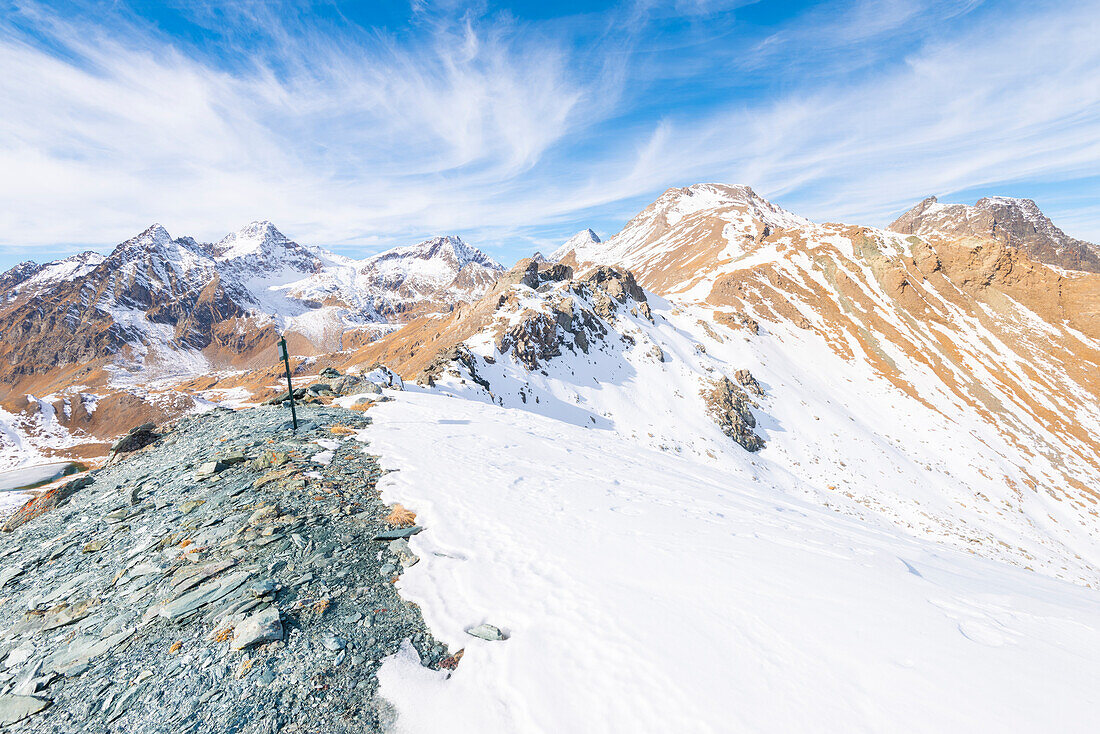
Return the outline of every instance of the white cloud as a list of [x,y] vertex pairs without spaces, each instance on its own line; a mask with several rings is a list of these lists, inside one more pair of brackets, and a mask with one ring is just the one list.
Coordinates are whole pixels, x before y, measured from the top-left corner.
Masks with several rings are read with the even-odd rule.
[[385,37],[370,45],[327,44],[317,37],[278,35],[277,57],[255,57],[251,69],[232,74],[185,55],[156,36],[131,27],[124,42],[50,19],[44,27],[73,60],[60,58],[8,35],[0,43],[0,96],[8,101],[0,130],[0,231],[9,242],[30,245],[71,241],[111,242],[145,220],[161,220],[177,229],[212,236],[252,216],[272,217],[289,229],[304,228],[312,240],[338,241],[370,233],[454,226],[478,194],[522,174],[569,131],[592,120],[573,118],[586,90],[569,80],[562,51],[551,44],[521,43],[505,24],[482,28],[470,23],[435,29],[421,42],[403,48]]
[[[637,195],[663,174],[670,182],[708,179],[747,183],[772,196],[786,196],[802,213],[819,218],[882,223],[928,193],[946,194],[980,186],[997,187],[1020,182],[1079,178],[1100,171],[1100,99],[1095,84],[1100,75],[1100,16],[1090,4],[1062,5],[1059,13],[1040,8],[1032,16],[1010,16],[976,25],[946,42],[925,46],[901,64],[853,84],[839,84],[794,92],[767,105],[737,106],[709,116],[663,120],[653,141],[614,184],[621,196]],[[1094,234],[1100,233],[1100,210],[1075,218]]]
[[[668,186],[710,180],[746,183],[813,218],[882,223],[924,195],[1095,175],[1100,168],[1100,108],[1094,84],[1100,76],[1099,19],[1088,3],[982,15],[981,24],[955,23],[933,43],[909,44],[907,56],[852,76],[841,51],[871,41],[879,47],[931,17],[941,24],[977,3],[934,4],[894,0],[882,6],[858,1],[831,28],[877,16],[876,23],[831,40],[838,78],[826,84],[783,83],[784,94],[726,99],[720,84],[709,102],[682,112],[674,100],[656,106],[646,77],[654,59],[635,65],[645,45],[646,9],[639,6],[599,19],[583,17],[584,45],[578,49],[576,24],[532,25],[504,16],[426,14],[412,37],[326,28],[291,32],[258,4],[247,19],[269,42],[255,49],[226,49],[227,58],[205,58],[144,26],[78,27],[38,9],[30,20],[55,50],[48,53],[10,28],[0,28],[0,99],[0,244],[21,247],[114,243],[156,220],[178,233],[211,240],[251,219],[267,218],[304,243],[379,246],[440,232],[476,233],[499,245],[558,226],[565,235],[598,219],[621,217]],[[730,74],[752,74],[810,42],[821,16],[808,16],[748,50]],[[1100,211],[1062,208],[1078,236],[1100,236]],[[719,53],[722,40],[709,37],[703,47],[677,46],[677,55]],[[713,78],[691,79],[705,91]]]

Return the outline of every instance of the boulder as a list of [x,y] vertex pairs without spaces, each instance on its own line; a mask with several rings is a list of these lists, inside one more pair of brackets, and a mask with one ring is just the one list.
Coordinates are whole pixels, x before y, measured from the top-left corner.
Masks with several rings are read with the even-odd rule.
[[222,460],[208,461],[203,463],[195,470],[195,478],[203,478],[211,476],[222,471],[230,465]]
[[150,422],[132,428],[112,445],[112,452],[116,454],[136,451],[156,441],[161,436],[155,432],[155,424]]
[[277,607],[272,606],[255,613],[249,616],[235,628],[231,644],[231,650],[241,650],[253,645],[282,640],[283,636],[283,629],[279,611]]
[[[285,392],[268,399],[262,403],[265,405],[281,405],[290,400],[290,392]],[[300,387],[294,389],[294,398],[297,400],[304,398],[307,391],[307,387]]]

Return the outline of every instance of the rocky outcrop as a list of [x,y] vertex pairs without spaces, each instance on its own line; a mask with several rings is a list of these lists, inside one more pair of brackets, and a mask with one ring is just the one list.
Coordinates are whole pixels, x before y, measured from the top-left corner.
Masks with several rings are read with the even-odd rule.
[[750,394],[760,397],[764,396],[764,390],[754,376],[747,369],[739,369],[734,372],[734,380]]
[[[22,732],[138,731],[150,734],[208,731],[271,732],[279,731],[380,732],[393,721],[389,707],[377,695],[380,662],[410,644],[426,667],[451,671],[460,659],[431,637],[416,606],[403,600],[393,582],[415,558],[407,544],[386,540],[388,508],[378,497],[379,466],[349,434],[369,426],[366,417],[342,409],[304,407],[298,433],[289,431],[286,411],[275,408],[212,412],[184,419],[155,446],[97,472],[82,488],[0,537],[0,594],[9,601],[0,606],[0,723],[20,722]],[[209,464],[219,468],[199,478],[191,468]],[[311,460],[321,450],[331,452],[326,463]]]
[[[422,372],[417,378],[417,382],[429,386],[434,386],[438,378],[446,372],[450,372],[456,376],[461,377],[468,375],[472,381],[485,389],[490,391],[490,384],[478,373],[478,366],[480,359],[463,344],[457,344],[441,352]],[[461,367],[464,372],[459,372],[455,367]]]
[[[715,421],[725,434],[748,451],[753,452],[761,450],[765,445],[765,441],[752,430],[756,427],[756,420],[751,408],[757,406],[741,385],[724,376],[704,387],[701,393],[709,416]],[[737,373],[744,382],[752,386],[762,394],[758,384],[747,371],[742,370]]]
[[11,532],[37,517],[66,503],[73,494],[91,484],[92,478],[86,475],[70,481],[46,491],[33,498],[15,511],[6,521],[2,527],[3,532]]
[[[559,263],[541,266],[533,261],[524,265],[518,283],[540,290],[551,283],[561,283],[565,286],[549,296],[542,310],[527,309],[499,330],[494,341],[498,352],[509,355],[529,370],[539,369],[548,360],[562,355],[563,348],[587,353],[592,343],[603,339],[609,334],[608,323],[612,321],[620,307],[633,308],[647,319],[652,320],[645,294],[629,272],[608,266],[598,267],[573,280],[573,268]],[[513,277],[521,269],[518,265],[508,277]]]
[[902,215],[890,225],[890,229],[903,234],[924,235],[942,234],[957,237],[965,236],[996,240],[1023,251],[1033,260],[1067,269],[1100,273],[1100,249],[1097,245],[1070,237],[1055,225],[1039,208],[1033,200],[994,196],[980,199],[972,206],[960,204],[941,204],[935,196],[930,196]]
[[132,428],[122,437],[115,442],[111,447],[113,454],[120,454],[134,452],[155,442],[161,436],[156,432],[154,423],[148,422]]

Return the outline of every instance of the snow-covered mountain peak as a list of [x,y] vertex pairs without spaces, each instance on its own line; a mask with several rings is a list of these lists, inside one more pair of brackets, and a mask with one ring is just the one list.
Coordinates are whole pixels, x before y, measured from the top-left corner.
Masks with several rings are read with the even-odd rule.
[[371,258],[367,262],[380,263],[390,261],[434,260],[449,264],[456,272],[470,263],[494,270],[503,270],[502,266],[493,259],[478,249],[467,244],[459,236],[436,236],[414,245],[394,248]]
[[147,250],[153,248],[159,249],[168,245],[173,239],[165,227],[158,223],[153,223],[139,234],[123,242],[115,249],[130,250]]
[[168,283],[169,271],[174,271],[180,275],[197,272],[200,279],[213,268],[202,246],[189,236],[173,238],[161,224],[155,222],[139,234],[119,244],[103,262],[109,273],[123,273],[130,276],[139,271],[146,273],[148,277],[162,284]]
[[92,251],[86,251],[62,259],[42,264],[28,261],[19,264],[8,271],[0,275],[0,301],[10,302],[22,296],[43,292],[58,284],[83,277],[105,260],[102,254]]
[[974,205],[940,203],[934,195],[923,200],[902,215],[889,226],[895,232],[924,236],[929,235],[963,236],[995,239],[1024,251],[1034,260],[1073,270],[1100,272],[1100,248],[1093,244],[1070,237],[1053,223],[1032,199],[998,196],[990,196],[979,199]]
[[571,237],[562,245],[552,253],[549,259],[551,261],[557,261],[565,257],[568,253],[590,249],[597,245],[602,244],[602,241],[592,229],[588,228],[578,232]]
[[701,183],[687,187],[669,189],[630,221],[619,233],[605,242],[568,244],[555,254],[560,261],[570,264],[598,263],[619,264],[631,270],[638,278],[667,291],[683,292],[708,281],[720,267],[741,267],[747,257],[758,252],[760,257],[772,257],[775,249],[766,239],[788,239],[793,245],[806,240],[801,233],[819,229],[819,225],[788,211],[761,197],[750,186]]
[[268,220],[252,222],[236,232],[229,234],[211,248],[215,259],[224,261],[256,254],[269,255],[284,249],[299,249],[298,245],[290,240]]
[[794,214],[760,196],[749,186],[740,184],[732,185],[709,183],[699,183],[686,187],[668,189],[646,210],[636,219],[644,217],[649,212],[650,217],[659,216],[670,226],[691,215],[716,213],[733,208],[744,212],[768,225],[789,228],[808,226],[812,224],[809,220]]
[[1041,235],[1054,239],[1065,238],[1065,233],[1055,226],[1051,220],[1043,213],[1033,199],[998,196],[990,196],[979,199],[974,205],[975,209],[989,211],[998,219],[1002,221],[1014,219],[1028,223]]

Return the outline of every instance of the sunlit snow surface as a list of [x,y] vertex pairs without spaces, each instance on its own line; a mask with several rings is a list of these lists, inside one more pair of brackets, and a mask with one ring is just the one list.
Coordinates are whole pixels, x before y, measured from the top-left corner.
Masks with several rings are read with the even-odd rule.
[[[371,409],[374,425],[360,435],[392,472],[380,482],[385,499],[412,507],[427,530],[410,541],[421,561],[401,576],[402,594],[419,605],[433,634],[466,655],[452,677],[422,668],[411,650],[385,662],[380,672],[383,694],[399,709],[398,731],[556,732],[1093,731],[1100,704],[1100,597],[1092,590],[908,537],[893,529],[847,518],[693,456],[656,450],[616,433],[471,399],[409,391]],[[463,632],[480,623],[496,624],[510,636],[504,642],[484,642]]]

